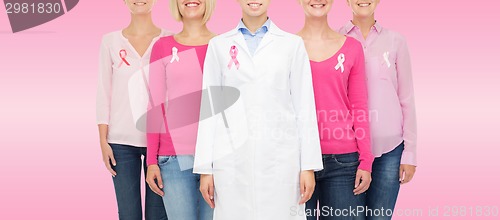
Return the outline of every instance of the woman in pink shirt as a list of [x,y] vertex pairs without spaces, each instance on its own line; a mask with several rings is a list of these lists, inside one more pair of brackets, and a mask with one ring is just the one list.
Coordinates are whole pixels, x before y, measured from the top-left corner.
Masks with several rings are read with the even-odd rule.
[[307,204],[306,214],[309,220],[318,219],[364,219],[364,212],[352,214],[348,213],[340,213],[330,210],[347,210],[356,209],[365,205],[365,191],[369,188],[371,180],[371,170],[373,159],[370,144],[370,133],[368,117],[367,96],[364,53],[360,43],[353,38],[342,35],[331,29],[328,23],[327,16],[332,6],[333,0],[299,0],[304,9],[306,18],[304,27],[298,34],[303,38],[309,55],[312,71],[319,131],[323,158],[324,170],[315,173],[316,181],[316,187],[312,198]]
[[[371,114],[370,122],[372,143],[372,151],[375,157],[372,170],[372,183],[370,188],[367,192],[367,207],[366,214],[368,219],[391,219],[393,210],[396,202],[400,186],[411,181],[416,169],[416,137],[417,132],[415,106],[411,67],[409,54],[406,42],[403,36],[395,32],[382,27],[374,18],[374,11],[381,0],[365,0],[361,1],[347,0],[353,12],[353,19],[341,28],[340,32],[353,37],[360,41],[364,49],[366,60],[366,72],[368,81],[369,107]],[[377,217],[378,210],[385,210]]]
[[[129,83],[142,79],[141,74],[149,62],[152,45],[161,37],[169,34],[165,31],[155,26],[151,17],[151,13],[155,0],[126,0],[125,3],[131,13],[131,22],[125,29],[109,33],[104,36],[101,44],[98,87],[97,96],[97,122],[99,130],[100,144],[104,163],[112,176],[118,205],[119,219],[134,220],[143,220],[141,196],[141,168],[146,166],[142,159],[146,154],[146,134],[136,128],[136,121],[133,114],[138,97],[131,96],[135,91],[130,90]],[[145,220],[167,220],[161,197],[157,195],[147,188],[145,202]],[[147,111],[145,106],[143,112]]]
[[170,6],[171,12],[175,19],[183,23],[183,28],[180,33],[159,39],[153,48],[149,71],[150,109],[147,115],[147,166],[147,181],[150,187],[154,192],[163,197],[164,204],[169,219],[190,220],[213,220],[213,209],[204,200],[199,190],[200,175],[193,173],[194,156],[200,109],[202,82],[202,73],[209,40],[216,35],[208,30],[206,23],[210,18],[215,6],[215,0],[188,1],[184,0],[170,0]]

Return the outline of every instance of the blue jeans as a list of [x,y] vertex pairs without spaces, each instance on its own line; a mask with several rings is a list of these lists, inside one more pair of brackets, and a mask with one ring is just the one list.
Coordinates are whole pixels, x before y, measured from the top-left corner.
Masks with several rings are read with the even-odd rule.
[[[119,220],[143,220],[141,196],[141,171],[142,167],[146,167],[145,161],[146,153],[146,148],[117,144],[110,144],[117,164],[113,168],[117,174],[113,179],[118,206]],[[146,189],[145,202],[145,220],[167,220],[167,216],[163,204],[161,197],[156,194],[144,183]],[[144,160],[141,159],[144,155]]]
[[404,147],[404,143],[402,143],[393,150],[375,159],[372,168],[372,180],[371,185],[367,192],[367,211],[366,215],[368,220],[390,220],[392,217],[392,213],[394,209],[400,188],[399,175],[400,165],[402,154]]
[[213,220],[213,210],[204,200],[199,190],[200,184],[200,174],[194,174],[192,167],[194,163],[194,156],[184,156],[178,155],[180,156],[159,156],[158,161],[164,186],[163,190],[164,192],[163,200],[169,219],[176,220]]
[[366,192],[357,196],[353,193],[356,175],[359,164],[359,155],[356,151],[355,153],[332,155],[323,155],[323,160],[324,170],[315,173],[316,186],[312,198],[306,204],[306,212],[308,220],[315,220],[319,218],[320,220],[337,219],[365,219],[364,212],[359,212],[352,213],[351,210],[358,210],[358,207],[365,207],[365,202]]

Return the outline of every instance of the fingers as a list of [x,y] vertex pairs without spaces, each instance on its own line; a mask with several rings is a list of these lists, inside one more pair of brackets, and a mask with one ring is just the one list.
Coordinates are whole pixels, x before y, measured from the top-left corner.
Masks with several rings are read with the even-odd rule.
[[356,173],[355,188],[353,191],[355,195],[358,195],[363,193],[367,191],[370,185],[371,181],[371,175],[369,172],[361,170],[358,170],[357,175]]
[[299,201],[299,205],[301,205],[305,203],[310,200],[313,194],[314,190],[314,184],[304,184],[304,186],[301,186],[301,200]]
[[111,154],[110,157],[111,163],[112,161],[113,166],[117,166],[115,165],[117,164],[113,154]]
[[401,184],[404,179],[404,167],[402,166],[400,166],[399,176],[399,180]]
[[403,170],[404,176],[400,181],[401,184],[405,184],[410,182],[413,178],[414,174],[414,172],[406,170]]
[[203,176],[200,182],[200,191],[206,203],[212,208],[216,207],[215,206],[214,199],[214,189],[213,180],[212,178]]
[[359,195],[367,191],[369,187],[370,184],[369,181],[367,181],[361,180],[361,182],[356,189],[353,190],[355,191],[353,191],[355,195]]
[[211,190],[210,188],[206,187],[201,189],[200,188],[200,193],[201,192],[204,199],[207,204],[213,209],[215,207],[214,200],[213,189]]
[[210,204],[209,204],[211,208],[214,208],[215,207],[214,198],[214,188],[213,184],[211,185],[210,185],[208,189],[209,189],[208,193],[209,193]]
[[[161,176],[161,174],[156,174],[158,173],[154,172],[150,174],[152,175],[148,175],[146,182],[147,182],[151,190],[155,193],[160,196],[164,196],[164,193],[162,189],[163,187],[163,182]],[[157,183],[158,181],[158,185]]]
[[400,168],[400,183],[403,184],[409,183],[413,178],[416,170],[414,165],[401,165]]
[[[110,160],[113,160],[114,161],[114,156],[113,155],[107,156],[104,158],[104,162],[107,169],[114,178],[117,174],[113,169],[111,166],[111,164]],[[116,162],[113,162],[114,164],[112,165],[116,166]]]
[[359,186],[361,181],[361,175],[358,171],[356,174],[354,189],[355,188],[356,190]]

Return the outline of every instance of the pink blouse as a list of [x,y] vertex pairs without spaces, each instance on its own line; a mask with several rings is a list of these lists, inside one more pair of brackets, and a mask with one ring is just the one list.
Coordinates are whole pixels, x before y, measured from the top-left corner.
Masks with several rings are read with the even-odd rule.
[[208,45],[194,46],[188,46],[176,42],[173,36],[170,36],[159,39],[153,48],[151,57],[149,77],[149,87],[151,95],[149,110],[147,116],[147,165],[157,164],[157,156],[190,155],[194,155],[195,150],[201,100],[202,76],[203,66]]
[[404,149],[401,164],[417,165],[416,154],[417,128],[412,72],[409,53],[406,41],[403,36],[396,32],[381,27],[378,22],[373,26],[368,36],[365,40],[359,28],[350,22],[341,28],[339,32],[354,37],[362,43],[364,49],[366,60],[366,72],[368,80],[368,86],[370,117],[370,121],[372,140],[372,151],[376,157],[391,151],[404,141]]

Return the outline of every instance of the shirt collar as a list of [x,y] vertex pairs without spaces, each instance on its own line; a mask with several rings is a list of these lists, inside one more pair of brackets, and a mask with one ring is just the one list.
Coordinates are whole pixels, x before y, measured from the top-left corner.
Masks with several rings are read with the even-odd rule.
[[[353,21],[349,21],[346,25],[345,28],[346,26],[347,33],[351,32],[356,26],[351,22]],[[376,21],[373,27],[371,28],[373,28],[378,32],[376,33],[380,33],[382,31],[382,27],[379,23],[379,22]]]
[[[260,32],[266,33],[269,29],[271,21],[269,18],[268,18],[264,24],[258,29],[257,30],[254,34],[256,34]],[[250,31],[243,22],[241,18],[237,27],[237,30],[241,31],[243,34],[243,31],[248,31],[246,32],[251,33]]]

